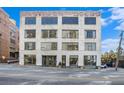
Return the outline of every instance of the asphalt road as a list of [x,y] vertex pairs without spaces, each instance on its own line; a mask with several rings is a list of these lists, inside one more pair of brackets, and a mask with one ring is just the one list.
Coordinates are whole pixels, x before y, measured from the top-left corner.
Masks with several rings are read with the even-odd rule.
[[17,64],[0,64],[0,85],[124,85],[124,69],[120,68],[116,72],[114,68],[100,69],[102,70],[92,69],[86,69],[82,70],[78,68],[55,68],[49,67],[31,66],[20,66]]

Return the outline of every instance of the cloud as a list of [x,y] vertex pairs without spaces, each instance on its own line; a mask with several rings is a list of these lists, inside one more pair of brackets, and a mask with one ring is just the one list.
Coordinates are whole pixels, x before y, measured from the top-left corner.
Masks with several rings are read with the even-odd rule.
[[101,18],[101,22],[102,26],[108,26],[111,22],[112,24],[112,20],[108,17],[106,18]]
[[109,38],[102,41],[102,52],[104,52],[112,50],[116,51],[116,50],[118,46],[119,39],[115,39]]
[[102,26],[106,26],[107,24],[107,23],[106,19],[102,18],[101,17],[101,22]]
[[116,30],[124,30],[124,22],[121,22],[120,25],[117,26],[113,29]]
[[124,8],[112,8],[108,10],[111,12],[112,12],[112,14],[110,18],[113,20],[120,20],[124,19]]
[[124,8],[112,8],[107,11],[110,11],[112,14],[110,17],[111,20],[114,21],[118,21],[116,22],[120,25],[118,25],[113,29],[116,30],[124,30]]

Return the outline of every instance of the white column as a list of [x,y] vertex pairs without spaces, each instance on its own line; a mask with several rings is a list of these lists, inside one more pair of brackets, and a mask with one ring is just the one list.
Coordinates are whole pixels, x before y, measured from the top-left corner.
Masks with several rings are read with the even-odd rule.
[[21,52],[20,51],[19,58],[19,63],[20,65],[24,65],[24,54]]
[[62,62],[62,54],[61,56],[62,52],[62,29],[61,24],[62,26],[61,22],[62,24],[62,17],[60,15],[58,18],[58,25],[57,38],[57,61],[56,66],[58,66],[59,62]]
[[70,66],[69,59],[69,55],[66,55],[66,67],[69,67]]
[[97,54],[97,61],[96,66],[99,67],[101,66],[101,54]]
[[37,16],[36,21],[36,65],[42,65],[42,61],[41,50],[41,41],[40,43],[41,37],[41,28],[40,30],[41,22],[41,17],[39,16]]
[[41,65],[42,67],[42,57],[40,53],[37,53],[36,56],[36,65]]
[[83,67],[84,65],[84,56],[83,55],[79,55],[78,58],[78,65],[79,67]]
[[19,38],[20,42],[19,43],[19,48],[20,46],[19,51],[19,63],[20,65],[24,65],[24,52],[23,54],[24,48],[24,33],[25,25],[24,27],[25,23],[24,25],[25,21],[25,19],[26,18],[22,17],[20,19],[20,25]]
[[62,58],[61,54],[57,54],[57,61],[56,66],[60,65],[59,64],[59,62],[62,62]]

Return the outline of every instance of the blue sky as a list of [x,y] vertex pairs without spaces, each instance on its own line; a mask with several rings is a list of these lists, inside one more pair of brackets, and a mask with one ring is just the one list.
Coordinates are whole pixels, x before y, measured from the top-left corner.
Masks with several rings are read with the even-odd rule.
[[54,10],[66,10],[64,11],[75,10],[75,11],[84,10],[88,11],[91,10],[100,11],[102,15],[101,18],[102,26],[102,30],[101,28],[102,32],[101,36],[102,38],[102,50],[103,52],[111,50],[111,49],[114,50],[117,48],[119,35],[120,31],[123,30],[124,26],[124,8],[119,8],[115,7],[117,8],[107,7],[3,7],[4,11],[5,11],[9,14],[12,19],[16,20],[17,25],[19,28],[20,15],[20,11],[35,11],[39,10],[43,11],[45,10],[49,11]]

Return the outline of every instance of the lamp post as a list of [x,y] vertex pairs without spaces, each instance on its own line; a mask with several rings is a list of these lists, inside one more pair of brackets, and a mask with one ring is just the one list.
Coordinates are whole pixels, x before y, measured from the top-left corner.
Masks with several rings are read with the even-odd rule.
[[117,58],[115,68],[116,72],[118,67],[119,62],[119,58],[122,50],[121,46],[123,37],[123,33],[124,31],[122,31],[120,35],[120,39],[118,48],[117,49]]

